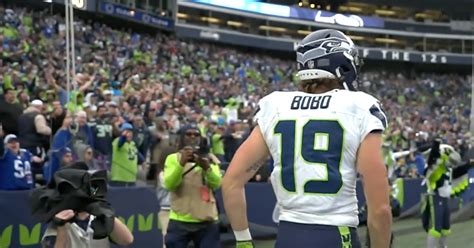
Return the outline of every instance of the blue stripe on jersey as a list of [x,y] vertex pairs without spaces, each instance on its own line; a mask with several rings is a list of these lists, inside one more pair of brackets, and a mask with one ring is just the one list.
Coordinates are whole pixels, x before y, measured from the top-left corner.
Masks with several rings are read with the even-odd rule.
[[379,119],[382,123],[385,129],[386,127],[387,129],[387,121],[385,116],[386,116],[381,109],[374,104],[375,105],[372,105],[370,109],[370,113]]

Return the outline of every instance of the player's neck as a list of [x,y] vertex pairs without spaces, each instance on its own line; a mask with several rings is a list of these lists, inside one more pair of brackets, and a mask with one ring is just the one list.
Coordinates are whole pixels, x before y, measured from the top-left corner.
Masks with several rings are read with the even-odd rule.
[[314,94],[322,94],[335,89],[339,89],[336,87],[329,87],[323,84],[324,85],[319,85],[310,89],[311,90],[307,93]]
[[334,79],[319,79],[315,80],[312,80],[304,82],[302,82],[302,87],[303,91],[312,94],[320,94],[325,93],[332,90],[341,88],[341,85],[339,81]]

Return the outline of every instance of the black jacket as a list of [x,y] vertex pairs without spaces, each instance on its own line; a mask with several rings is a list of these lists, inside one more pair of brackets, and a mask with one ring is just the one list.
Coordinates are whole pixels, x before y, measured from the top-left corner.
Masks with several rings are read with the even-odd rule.
[[16,103],[10,104],[4,101],[3,97],[0,97],[0,123],[2,124],[4,132],[7,134],[13,134],[18,135],[18,127],[17,122],[20,116],[23,112],[23,110],[20,104]]

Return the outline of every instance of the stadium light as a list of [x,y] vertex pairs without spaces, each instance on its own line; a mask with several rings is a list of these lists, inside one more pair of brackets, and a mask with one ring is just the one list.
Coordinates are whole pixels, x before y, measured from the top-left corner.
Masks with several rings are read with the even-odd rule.
[[311,5],[310,3],[310,8],[314,8],[313,9],[315,8],[315,4],[313,2]]
[[269,26],[265,25],[261,25],[260,27],[259,25],[259,29],[264,30],[278,32],[286,32],[287,30],[286,28],[278,27]]
[[201,17],[201,20],[206,22],[213,23],[220,23],[220,19],[215,18],[211,17]]
[[311,33],[313,31],[305,30],[297,30],[297,33],[303,35],[307,35]]
[[184,19],[186,19],[190,16],[187,14],[182,13],[178,13],[176,14],[177,18]]
[[388,15],[386,16],[396,15],[397,13],[395,11],[391,10],[376,9],[375,12],[378,15]]
[[358,41],[362,40],[365,40],[366,38],[366,37],[354,35],[347,35],[353,40],[360,40]]
[[398,40],[389,38],[376,38],[375,40],[376,42],[385,43],[389,43],[391,44],[398,43]]
[[235,21],[227,21],[227,24],[228,26],[241,27],[243,26],[243,23]]
[[303,7],[303,2],[299,2],[298,5],[299,7]]
[[359,12],[357,13],[363,12],[363,9],[361,7],[351,6],[340,6],[339,9],[340,11],[355,12]]

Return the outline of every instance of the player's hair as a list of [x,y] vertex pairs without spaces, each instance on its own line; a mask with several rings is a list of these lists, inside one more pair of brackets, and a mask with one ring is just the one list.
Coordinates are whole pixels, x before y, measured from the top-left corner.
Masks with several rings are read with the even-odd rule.
[[307,93],[322,93],[335,89],[343,89],[343,87],[340,81],[336,79],[325,78],[322,78],[318,79],[314,79],[301,81],[300,86],[302,91],[303,91]]

